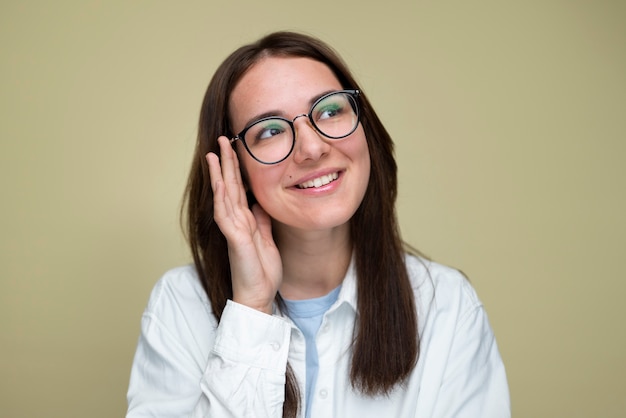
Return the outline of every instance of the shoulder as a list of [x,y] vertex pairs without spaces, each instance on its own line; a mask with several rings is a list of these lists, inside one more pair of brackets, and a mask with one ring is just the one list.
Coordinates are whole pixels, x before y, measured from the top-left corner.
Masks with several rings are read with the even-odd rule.
[[406,255],[406,261],[407,269],[414,291],[416,302],[420,311],[443,311],[461,316],[483,306],[467,277],[459,270],[436,262],[412,255]]
[[208,303],[208,300],[200,282],[195,268],[191,265],[186,265],[170,269],[164,273],[155,285],[151,293],[150,300],[148,304],[147,310],[157,309],[160,304],[169,299],[182,299]]
[[405,257],[408,274],[414,288],[420,288],[425,286],[458,288],[466,290],[471,288],[469,281],[465,275],[460,271],[454,268],[420,257],[408,254]]
[[178,320],[183,319],[187,322],[207,326],[216,322],[213,316],[209,301],[193,265],[186,265],[171,269],[164,273],[155,285],[151,293],[149,301],[143,316],[149,316],[159,320],[163,325],[175,327]]
[[420,398],[431,407],[431,415],[470,416],[510,416],[509,396],[505,370],[484,308],[467,277],[459,270],[417,257],[407,256],[407,267],[413,286],[418,316],[418,325],[420,340],[420,353],[415,375],[420,385]]

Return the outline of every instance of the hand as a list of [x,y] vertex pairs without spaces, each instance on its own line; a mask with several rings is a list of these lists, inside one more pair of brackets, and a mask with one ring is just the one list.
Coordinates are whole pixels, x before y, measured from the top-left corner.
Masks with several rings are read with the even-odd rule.
[[206,154],[214,197],[214,218],[227,241],[231,269],[234,301],[269,314],[272,314],[272,304],[282,279],[282,264],[279,252],[272,237],[271,220],[268,214],[256,203],[250,211],[248,204],[237,156],[226,137],[222,136],[218,139],[220,146],[221,160],[213,153]]

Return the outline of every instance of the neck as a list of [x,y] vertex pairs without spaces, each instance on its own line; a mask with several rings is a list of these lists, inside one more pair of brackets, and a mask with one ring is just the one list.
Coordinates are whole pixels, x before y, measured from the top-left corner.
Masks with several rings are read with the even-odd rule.
[[294,229],[283,225],[275,225],[274,232],[274,237],[281,254],[283,266],[283,280],[279,290],[281,294],[285,299],[300,300],[324,296],[341,284],[349,266],[352,255],[352,247],[349,230],[349,224],[345,224],[329,230],[319,231],[306,231]]

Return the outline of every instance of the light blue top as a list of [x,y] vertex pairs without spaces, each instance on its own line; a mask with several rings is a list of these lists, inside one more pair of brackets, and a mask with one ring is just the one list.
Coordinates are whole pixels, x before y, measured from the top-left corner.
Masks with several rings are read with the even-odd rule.
[[341,285],[325,296],[304,300],[288,300],[284,299],[286,306],[288,315],[304,335],[306,351],[306,385],[305,406],[306,418],[310,418],[310,407],[319,369],[318,356],[316,341],[316,336],[322,322],[323,316],[328,310],[337,300]]

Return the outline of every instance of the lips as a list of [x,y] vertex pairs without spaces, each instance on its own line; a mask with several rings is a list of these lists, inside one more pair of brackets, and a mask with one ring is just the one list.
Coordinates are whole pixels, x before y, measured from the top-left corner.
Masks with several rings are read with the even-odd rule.
[[326,185],[330,183],[338,178],[338,172],[334,172],[305,182],[297,185],[296,187],[300,189],[317,188]]

